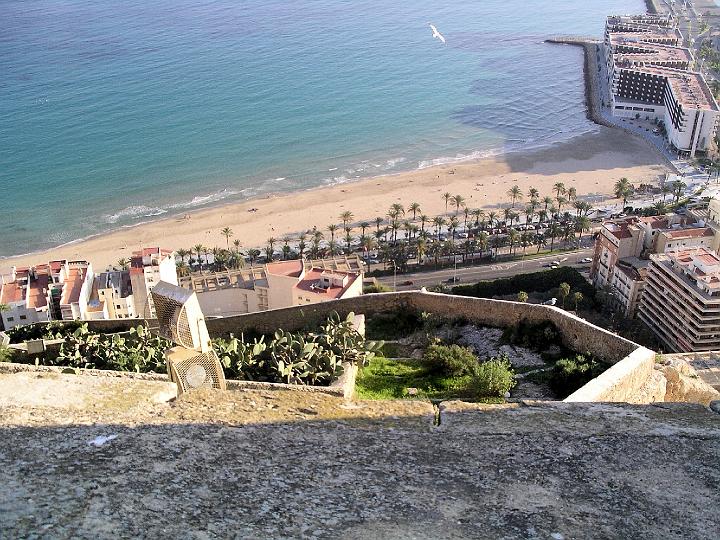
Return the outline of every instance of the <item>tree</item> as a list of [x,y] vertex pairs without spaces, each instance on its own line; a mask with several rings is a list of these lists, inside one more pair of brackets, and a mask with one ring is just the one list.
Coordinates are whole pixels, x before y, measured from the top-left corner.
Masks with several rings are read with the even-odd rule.
[[275,237],[271,237],[267,240],[267,244],[265,249],[267,262],[272,262],[274,251],[274,245],[276,241]]
[[346,228],[348,223],[353,219],[353,213],[349,211],[345,211],[339,216],[343,224],[343,228]]
[[688,185],[680,180],[675,180],[672,184],[675,197],[675,204],[678,204],[680,198],[684,192]]
[[549,196],[545,196],[543,199],[544,207],[544,212],[546,216],[548,212],[548,206],[552,204],[553,203],[553,199]]
[[553,189],[555,190],[556,194],[556,198],[560,196],[561,195],[566,193],[566,189],[564,183],[560,182],[558,182],[553,185]]
[[510,245],[510,253],[512,256],[514,246],[516,245],[520,237],[520,235],[518,231],[513,228],[511,228],[508,234],[508,237]]
[[654,212],[658,215],[663,215],[668,212],[668,207],[666,203],[663,201],[659,201],[653,204],[653,208]]
[[439,241],[440,239],[440,233],[442,228],[445,224],[446,223],[445,219],[441,216],[436,216],[433,220],[433,224],[435,225],[436,229],[437,240]]
[[449,192],[445,192],[443,195],[443,198],[445,202],[446,212],[447,214],[448,209],[448,205],[450,200],[452,197],[452,196]]
[[559,286],[558,293],[561,298],[562,302],[562,306],[564,310],[565,307],[565,301],[567,297],[570,293],[571,288],[569,284],[565,282],[562,282]]
[[229,252],[229,238],[233,236],[233,232],[229,227],[225,227],[221,230],[221,234],[226,238],[226,246]]
[[626,205],[627,199],[633,193],[634,189],[632,185],[627,178],[623,177],[615,183],[614,188],[614,193],[617,198],[622,199],[623,203],[623,209]]
[[124,258],[120,258],[117,262],[118,267],[123,271],[128,270],[129,266],[129,264],[128,260]]
[[528,191],[528,196],[531,202],[532,201],[537,201],[539,198],[539,192],[536,188],[532,187],[530,187]]
[[236,253],[239,253],[239,249],[241,245],[241,243],[239,239],[235,239],[233,242],[233,244],[235,248]]
[[453,206],[454,204],[455,208],[455,214],[457,215],[459,212],[460,206],[461,208],[464,204],[465,198],[460,195],[456,195],[452,197]]
[[517,298],[518,302],[526,303],[527,302],[529,298],[528,293],[524,291],[520,291],[519,293],[518,291]]
[[385,218],[380,217],[376,217],[375,219],[376,231],[379,231],[380,229],[380,225],[383,223],[384,219]]
[[583,232],[587,232],[590,229],[591,223],[590,219],[586,216],[577,216],[575,219],[575,231],[581,233],[578,240],[582,240]]
[[261,253],[261,251],[253,248],[248,250],[247,253],[250,260],[251,268],[254,264],[254,263]]
[[413,221],[417,220],[416,219],[417,213],[421,212],[421,207],[419,203],[415,202],[414,202],[409,205],[408,209],[412,212],[413,216]]
[[518,185],[514,185],[507,193],[508,196],[511,197],[512,207],[513,209],[515,206],[516,201],[522,199],[523,195],[521,190]]
[[205,249],[202,244],[196,244],[193,248],[195,251],[197,255],[197,259],[201,274],[202,272],[202,253]]
[[189,255],[191,254],[190,251],[184,248],[180,248],[176,250],[177,255],[180,256],[182,262],[185,262],[185,258]]
[[427,215],[423,214],[420,215],[421,227],[421,231],[424,232],[425,230],[424,228],[426,223],[429,221],[429,217]]
[[574,187],[570,187],[567,192],[568,200],[573,201],[577,200],[577,189]]
[[361,232],[361,236],[365,236],[366,229],[369,228],[370,224],[368,222],[364,221],[360,223]]
[[573,301],[575,305],[575,310],[577,313],[579,303],[583,301],[583,295],[581,292],[577,291],[573,293]]
[[331,236],[331,242],[334,242],[334,235],[336,231],[338,228],[338,226],[334,224],[331,224],[327,226],[327,230],[330,232]]

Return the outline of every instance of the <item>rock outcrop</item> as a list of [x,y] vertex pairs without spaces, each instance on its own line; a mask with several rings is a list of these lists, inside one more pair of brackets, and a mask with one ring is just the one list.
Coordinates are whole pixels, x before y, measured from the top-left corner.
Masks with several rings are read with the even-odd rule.
[[720,393],[701,379],[696,372],[687,362],[680,360],[672,360],[663,367],[662,371],[667,381],[665,397],[664,401],[669,402],[682,402],[697,403],[708,406],[711,401],[720,400]]

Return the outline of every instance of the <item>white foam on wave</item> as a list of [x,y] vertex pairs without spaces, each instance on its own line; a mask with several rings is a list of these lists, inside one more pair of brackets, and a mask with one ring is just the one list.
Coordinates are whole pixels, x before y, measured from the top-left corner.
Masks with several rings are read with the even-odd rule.
[[193,208],[195,207],[213,203],[238,194],[238,192],[232,190],[224,189],[223,190],[203,196],[196,196],[190,201],[173,204],[166,207],[169,209],[180,209]]
[[130,206],[110,215],[105,218],[108,223],[116,223],[125,218],[133,219],[136,218],[158,216],[167,213],[167,210],[159,207],[152,207],[141,205]]
[[458,154],[453,157],[442,157],[426,160],[419,161],[417,168],[420,170],[436,166],[458,163],[480,159],[483,159],[496,156],[502,153],[502,149],[488,149],[490,150],[477,151],[466,154]]

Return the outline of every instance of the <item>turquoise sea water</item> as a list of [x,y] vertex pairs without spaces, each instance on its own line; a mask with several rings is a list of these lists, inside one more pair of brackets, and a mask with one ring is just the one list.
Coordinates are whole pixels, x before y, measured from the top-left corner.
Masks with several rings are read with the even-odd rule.
[[[543,44],[542,40],[556,34],[601,35],[605,14],[644,11],[642,0],[516,0],[383,2],[363,0],[255,0],[233,1],[170,0],[109,2],[78,0],[0,0],[0,257],[29,252],[161,216],[268,192],[299,189],[414,168],[470,156],[483,156],[523,146],[538,146],[595,128],[584,116],[581,49]],[[432,37],[427,22],[432,21],[447,38],[446,47]]]

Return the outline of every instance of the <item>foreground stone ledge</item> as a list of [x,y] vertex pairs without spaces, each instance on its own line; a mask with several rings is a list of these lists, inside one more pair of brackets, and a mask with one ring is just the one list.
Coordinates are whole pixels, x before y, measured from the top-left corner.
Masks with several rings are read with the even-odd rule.
[[[169,403],[143,402],[143,407],[119,408],[103,418],[91,402],[79,407],[56,408],[33,404],[3,406],[0,418],[0,520],[3,537],[16,538],[33,536],[88,538],[146,537],[353,538],[552,538],[715,538],[720,525],[720,415],[698,405],[664,404],[645,406],[526,401],[497,407],[449,401],[440,407],[441,424],[435,428],[436,408],[424,401],[351,401],[318,392],[242,390],[190,392]],[[100,436],[116,436],[98,447],[88,444]],[[96,377],[51,376],[106,383]],[[28,416],[21,422],[11,413],[22,408]]]

